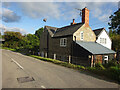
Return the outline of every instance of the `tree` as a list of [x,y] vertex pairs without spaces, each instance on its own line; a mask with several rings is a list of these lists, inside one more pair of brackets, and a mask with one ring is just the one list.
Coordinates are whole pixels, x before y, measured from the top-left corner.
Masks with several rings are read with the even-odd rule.
[[5,42],[3,45],[4,47],[13,48],[17,50],[21,50],[23,52],[30,54],[34,54],[38,52],[39,48],[39,39],[36,35],[32,34],[28,34],[24,36],[19,32],[4,32],[4,36]]
[[15,48],[20,47],[20,44],[19,43],[23,38],[22,34],[19,32],[10,32],[6,31],[8,32],[4,32],[3,38],[5,39],[5,42],[3,46],[11,48]]
[[116,35],[116,33],[110,29],[109,31],[109,35],[111,38]]
[[14,32],[6,31],[8,32],[4,32],[4,36],[3,36],[6,42],[7,41],[11,41],[9,40],[16,41],[20,41],[18,40],[22,39],[22,34],[19,32]]
[[38,28],[40,29],[36,30],[35,34],[40,40],[40,35],[42,34],[43,30],[43,28]]
[[31,51],[31,54],[34,54],[36,52],[37,54],[39,47],[39,38],[35,35],[29,34],[26,36],[27,40],[26,43],[27,41],[25,48],[26,48]]
[[112,47],[115,51],[120,50],[120,35],[114,35],[110,38],[112,38]]
[[2,38],[1,31],[0,33],[0,38]]
[[111,20],[111,22],[107,24],[111,27],[108,28],[110,29],[114,32],[118,34],[120,34],[120,9],[115,12],[114,13],[114,14],[109,17]]

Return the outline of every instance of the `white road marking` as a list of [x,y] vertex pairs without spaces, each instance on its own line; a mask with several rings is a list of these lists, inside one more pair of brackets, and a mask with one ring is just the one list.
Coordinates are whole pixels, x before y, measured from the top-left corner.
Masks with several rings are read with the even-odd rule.
[[20,64],[13,59],[11,58],[14,63],[18,65],[21,69],[24,69]]
[[41,88],[45,88],[42,84]]

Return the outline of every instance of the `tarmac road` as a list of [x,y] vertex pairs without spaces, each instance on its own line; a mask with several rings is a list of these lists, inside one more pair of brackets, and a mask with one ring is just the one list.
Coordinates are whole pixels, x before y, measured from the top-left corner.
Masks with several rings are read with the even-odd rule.
[[[85,73],[82,72],[84,71],[79,71],[68,68],[43,61],[27,56],[23,55],[19,53],[14,52],[7,50],[2,50],[2,84],[2,88],[118,88],[118,84],[104,80],[100,79],[97,78],[92,76]],[[34,79],[35,80],[26,82],[27,79],[23,80],[23,82],[17,81],[19,80],[17,79],[23,77],[29,77],[30,80],[32,76]]]

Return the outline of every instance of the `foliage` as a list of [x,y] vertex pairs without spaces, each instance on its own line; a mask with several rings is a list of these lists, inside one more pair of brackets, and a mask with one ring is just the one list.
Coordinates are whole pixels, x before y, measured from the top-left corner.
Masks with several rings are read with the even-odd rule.
[[115,51],[120,50],[120,35],[114,35],[111,37],[112,41],[112,47]]
[[35,34],[40,40],[40,35],[42,34],[43,30],[43,28],[38,28],[40,29],[36,30]]
[[5,39],[5,43],[3,45],[4,47],[15,48],[19,47],[19,43],[22,39],[23,37],[21,33],[19,32],[4,32],[3,38]]
[[48,58],[40,57],[41,56],[29,55],[32,57],[42,60],[49,62],[51,62],[55,64],[56,64],[70,68],[79,69],[85,70],[85,67],[84,66],[76,65],[65,62],[63,62],[61,61]]
[[10,40],[14,41],[18,41],[22,38],[22,34],[19,32],[14,32],[6,31],[8,32],[4,32],[4,37],[5,41],[12,41]]
[[26,41],[27,39],[25,47],[26,48],[28,49],[31,50],[32,54],[35,54],[33,53],[38,52],[39,46],[39,38],[35,35],[29,34],[25,37],[27,38]]
[[0,33],[0,38],[2,38],[1,31]]
[[9,48],[5,47],[2,47],[2,49],[11,50],[12,51],[16,51],[16,49]]
[[111,22],[107,24],[111,27],[108,28],[110,29],[114,32],[118,34],[120,34],[120,9],[118,10],[113,14],[115,15],[111,15],[109,18],[111,19]]
[[105,70],[103,69],[105,69],[103,65],[99,62],[95,64],[95,67],[101,69]]
[[21,36],[23,35],[19,32],[5,32],[3,38],[4,36],[5,42],[3,45],[5,47],[16,49],[16,50],[21,49],[23,50],[24,49],[29,52],[30,50],[30,54],[34,54],[38,52],[39,46],[39,39],[36,35],[32,34],[28,34],[24,36]]
[[120,81],[120,68],[116,67],[111,67],[108,69],[107,70],[106,76],[107,76],[113,79],[118,81],[119,83]]
[[106,68],[108,68],[117,66],[117,64],[116,60],[112,60],[107,63],[102,65]]

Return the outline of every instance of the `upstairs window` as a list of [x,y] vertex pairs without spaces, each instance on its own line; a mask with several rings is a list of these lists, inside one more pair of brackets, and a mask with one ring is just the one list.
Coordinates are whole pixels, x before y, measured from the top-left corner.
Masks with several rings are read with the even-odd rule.
[[85,39],[83,38],[83,34],[84,34],[82,30],[80,33],[80,40],[81,40]]
[[60,46],[62,47],[66,47],[67,45],[67,38],[61,38],[60,41]]
[[106,44],[106,40],[107,42],[106,38],[100,38],[100,43],[105,44]]

